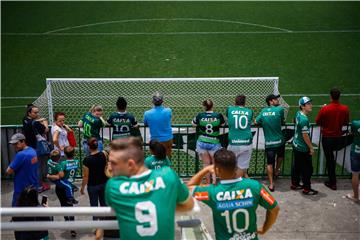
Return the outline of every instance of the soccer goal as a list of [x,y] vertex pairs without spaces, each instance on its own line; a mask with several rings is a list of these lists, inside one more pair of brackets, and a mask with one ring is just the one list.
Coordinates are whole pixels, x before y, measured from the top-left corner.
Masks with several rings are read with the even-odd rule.
[[[279,82],[279,77],[238,77],[224,78],[221,77],[217,78],[48,78],[46,81],[46,89],[38,99],[33,103],[40,108],[42,116],[48,118],[52,123],[53,119],[53,113],[60,111],[65,112],[67,116],[67,122],[74,125],[86,111],[94,104],[100,104],[105,108],[105,117],[111,112],[116,111],[115,101],[120,96],[126,97],[128,104],[128,111],[134,114],[141,123],[144,111],[152,107],[152,96],[155,91],[160,91],[164,96],[164,105],[173,108],[173,124],[189,124],[194,116],[199,112],[203,111],[201,105],[202,101],[208,98],[213,99],[215,111],[225,114],[226,107],[233,104],[236,95],[243,94],[247,96],[247,101],[246,105],[258,113],[260,109],[266,105],[265,98],[268,94],[279,94],[278,84]],[[280,97],[281,104],[288,110],[289,105]]]

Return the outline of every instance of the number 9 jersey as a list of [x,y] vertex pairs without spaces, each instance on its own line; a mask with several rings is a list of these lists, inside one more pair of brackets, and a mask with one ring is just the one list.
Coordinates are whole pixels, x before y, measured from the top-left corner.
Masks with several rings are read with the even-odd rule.
[[194,188],[193,194],[196,199],[203,202],[211,208],[213,213],[213,220],[216,238],[218,240],[229,240],[242,239],[244,240],[257,239],[257,222],[256,211],[259,204],[266,209],[272,209],[277,206],[277,202],[265,188],[264,186],[257,181],[245,178],[237,178],[239,179],[221,180],[219,184],[215,185],[212,184],[207,186],[198,186]]
[[121,235],[121,239],[174,239],[175,213],[177,203],[183,203],[191,196],[185,184],[181,181],[177,175],[171,168],[165,166],[158,170],[149,170],[139,175],[130,177],[122,176],[114,177],[108,180],[105,192],[105,197],[106,203],[114,209],[118,222]]

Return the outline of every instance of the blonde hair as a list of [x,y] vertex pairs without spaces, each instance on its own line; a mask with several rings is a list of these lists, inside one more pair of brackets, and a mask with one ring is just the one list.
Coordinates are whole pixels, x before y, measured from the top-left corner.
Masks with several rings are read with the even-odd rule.
[[92,106],[89,110],[89,112],[93,113],[93,112],[97,111],[101,111],[102,112],[103,111],[103,107],[101,105],[96,104],[92,105]]
[[50,155],[50,159],[54,161],[58,161],[61,157],[61,152],[59,150],[55,149],[56,150],[51,151]]

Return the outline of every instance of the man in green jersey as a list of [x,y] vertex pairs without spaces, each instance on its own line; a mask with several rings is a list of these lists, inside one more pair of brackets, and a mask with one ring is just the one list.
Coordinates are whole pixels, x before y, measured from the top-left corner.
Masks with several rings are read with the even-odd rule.
[[[314,151],[310,137],[310,126],[308,116],[312,110],[312,106],[311,99],[307,97],[303,97],[299,99],[299,105],[300,111],[297,112],[294,120],[295,122],[295,132],[293,142],[293,147],[294,159],[292,167],[292,183],[291,188],[292,190],[303,189],[303,194],[310,195],[315,195],[319,192],[311,188],[311,181],[310,181],[313,170],[312,161],[312,156],[314,153]],[[300,185],[300,175],[302,178],[303,186]]]
[[121,97],[118,97],[116,104],[118,112],[111,113],[108,119],[107,120],[108,125],[112,127],[113,127],[112,138],[113,140],[117,139],[121,139],[125,141],[131,136],[131,129],[136,128],[138,128],[138,124],[136,118],[131,114],[126,111],[127,106],[127,102],[125,98]]
[[[237,162],[234,153],[225,149],[220,149],[215,153],[214,158],[215,164],[207,167],[203,169],[190,179],[188,183],[190,188],[194,187],[193,192],[195,199],[203,202],[212,209],[215,232],[217,240],[240,239],[258,239],[257,234],[265,234],[275,222],[279,211],[279,207],[277,202],[264,186],[257,181],[245,178],[237,178],[236,167]],[[217,185],[198,186],[201,182],[202,177],[213,170],[220,179],[220,181]],[[263,227],[257,228],[257,220],[256,211],[259,204],[267,210],[266,217]]]
[[266,101],[268,107],[262,109],[258,116],[256,118],[255,123],[263,127],[264,134],[265,140],[265,151],[267,159],[267,172],[269,180],[269,190],[274,192],[275,188],[273,178],[274,175],[278,175],[280,171],[281,163],[284,157],[285,147],[284,138],[280,127],[284,124],[284,108],[281,106],[279,106],[279,99],[280,95],[271,94],[267,96]]
[[132,144],[128,142],[112,141],[110,145],[109,161],[114,177],[107,181],[105,193],[105,199],[108,205],[112,207],[116,214],[121,232],[121,239],[174,239],[174,231],[175,209],[185,211],[193,209],[193,200],[186,185],[182,182],[174,171],[168,167],[164,167],[156,171],[147,169],[144,165],[144,153],[136,144]]
[[353,120],[351,124],[351,131],[354,136],[354,140],[351,147],[351,152],[350,156],[351,160],[352,182],[353,194],[347,194],[347,198],[357,203],[360,202],[359,197],[359,183],[360,163],[360,120]]
[[[199,155],[199,157],[203,162],[203,167],[213,164],[213,156],[216,151],[221,148],[220,139],[219,141],[220,133],[220,127],[225,125],[225,120],[222,114],[213,111],[213,101],[210,99],[206,99],[202,104],[205,111],[197,114],[192,121],[192,125],[197,127],[198,137],[196,144],[196,151]],[[206,183],[210,183],[210,175],[206,175]],[[215,175],[212,176],[212,181],[215,182]]]
[[244,177],[248,177],[247,170],[249,167],[250,162],[252,153],[252,140],[253,136],[251,132],[251,125],[253,117],[253,110],[245,107],[246,98],[245,95],[238,95],[235,99],[235,106],[229,106],[227,109],[227,114],[229,129],[229,135],[228,133],[229,143],[228,150],[232,151],[236,156],[238,171],[239,176]]
[[102,139],[100,135],[100,129],[105,126],[106,123],[104,119],[102,118],[103,110],[102,106],[98,105],[94,105],[90,108],[89,112],[85,113],[81,119],[78,123],[78,127],[83,128],[83,139],[82,144],[83,150],[86,156],[90,155],[90,150],[89,150],[87,142],[89,138],[94,137],[98,140],[98,147],[99,151],[103,151],[103,144]]

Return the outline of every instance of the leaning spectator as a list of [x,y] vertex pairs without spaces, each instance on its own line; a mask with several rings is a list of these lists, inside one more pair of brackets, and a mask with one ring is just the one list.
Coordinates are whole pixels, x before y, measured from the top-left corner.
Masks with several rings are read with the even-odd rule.
[[38,177],[38,158],[35,150],[31,147],[27,146],[26,139],[24,135],[20,133],[16,133],[11,137],[10,144],[12,144],[17,152],[13,160],[10,164],[6,171],[6,174],[15,174],[14,181],[14,190],[12,202],[12,206],[15,206],[19,195],[24,189],[30,185],[37,187],[39,182]]
[[103,113],[103,109],[101,105],[94,105],[90,108],[89,112],[85,113],[81,119],[78,123],[78,127],[83,128],[83,138],[82,145],[85,155],[86,156],[90,155],[90,150],[89,150],[87,142],[89,138],[94,137],[98,140],[98,147],[101,152],[103,149],[103,144],[102,139],[100,136],[100,129],[106,125],[105,121],[102,117]]
[[172,112],[171,108],[163,107],[163,96],[159,92],[155,92],[153,96],[153,101],[154,107],[144,113],[144,124],[149,127],[151,140],[156,139],[166,148],[166,155],[171,159],[172,149],[173,137],[171,125],[172,116]]
[[[37,144],[37,139],[36,137],[37,133],[43,136],[49,131],[48,125],[48,121],[44,118],[39,118],[39,108],[33,104],[29,104],[27,108],[25,117],[23,119],[23,130],[26,140],[26,144],[36,150]],[[45,191],[50,189],[50,185],[44,182],[44,180],[46,181],[47,170],[46,166],[48,158],[48,155],[41,155],[43,156],[38,155],[39,167],[39,192]]]
[[151,154],[151,156],[149,156],[145,159],[144,163],[147,168],[152,169],[159,169],[163,167],[164,166],[171,166],[171,163],[169,159],[167,158],[166,153],[166,149],[159,141],[155,140],[151,140],[149,143],[149,147]]
[[349,122],[349,110],[347,106],[340,104],[339,100],[341,93],[339,89],[333,88],[330,92],[331,103],[321,108],[316,118],[316,123],[321,126],[322,140],[322,144],[326,160],[326,165],[328,173],[329,180],[324,183],[327,187],[333,190],[337,190],[335,169],[336,167],[336,161],[334,157],[334,151],[339,148],[340,145],[342,145],[341,140],[342,140],[341,136],[343,135],[342,128],[345,124],[346,126]]

